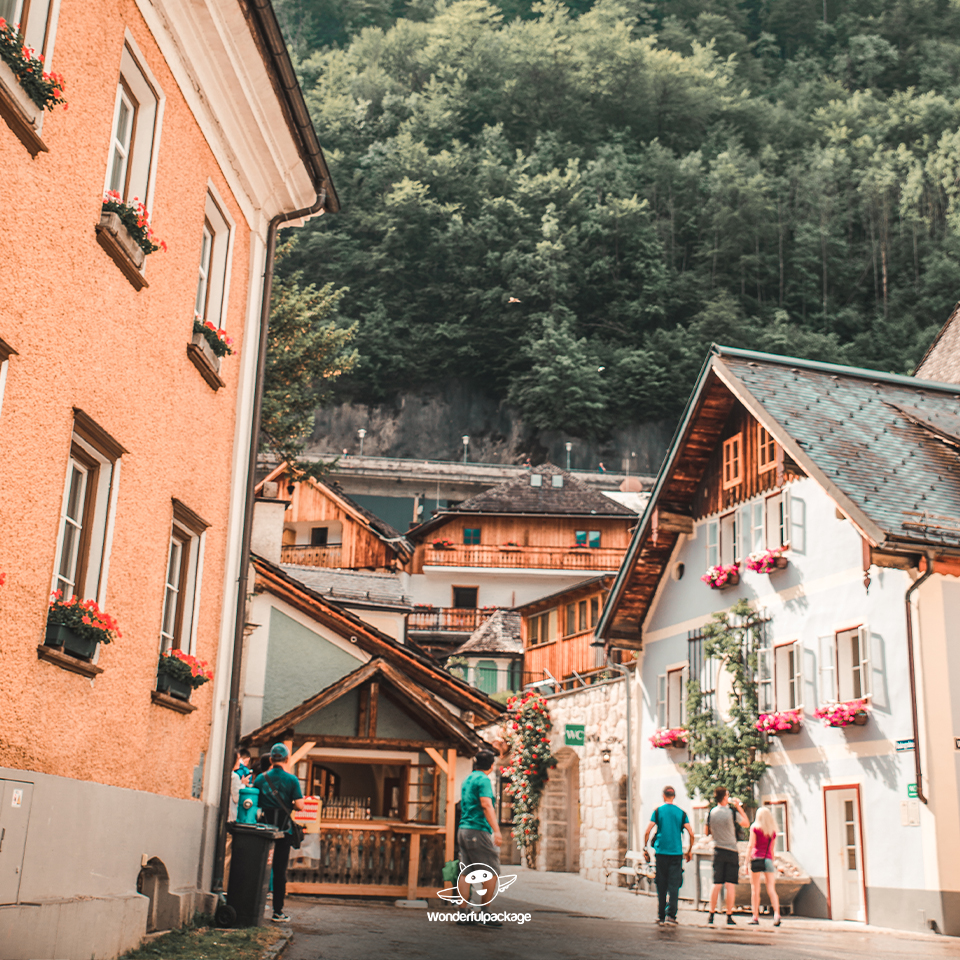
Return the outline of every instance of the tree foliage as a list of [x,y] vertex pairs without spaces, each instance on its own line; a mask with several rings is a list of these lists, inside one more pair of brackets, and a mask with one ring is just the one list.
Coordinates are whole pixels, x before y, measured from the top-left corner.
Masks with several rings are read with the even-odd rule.
[[[951,308],[960,289],[960,6],[945,0],[657,0],[542,0],[455,0],[282,0],[280,11],[293,32],[304,89],[343,202],[343,215],[310,225],[285,268],[348,287],[339,309],[357,328],[358,363],[337,387],[338,396],[370,402],[451,377],[509,400],[539,426],[594,433],[631,421],[677,416],[711,341],[908,373]],[[339,37],[311,27],[336,7]]]
[[[332,381],[354,366],[358,353],[348,347],[356,332],[356,323],[344,327],[338,316],[338,305],[346,292],[329,283],[319,289],[313,284],[305,284],[299,270],[275,276],[272,292],[268,347],[260,432],[261,449],[290,464],[295,478],[323,472],[323,465],[301,463],[299,458],[313,430],[315,409],[329,399]],[[278,251],[278,263],[282,264],[295,248],[295,241],[290,241]]]
[[748,805],[756,805],[756,786],[768,766],[759,756],[768,750],[767,736],[756,729],[759,717],[757,677],[757,650],[764,626],[763,618],[742,599],[727,611],[717,613],[704,629],[704,657],[716,660],[732,679],[729,702],[718,706],[727,716],[718,716],[695,677],[688,682],[687,711],[688,748],[692,759],[683,765],[687,775],[687,792],[707,800],[717,786],[724,786]]

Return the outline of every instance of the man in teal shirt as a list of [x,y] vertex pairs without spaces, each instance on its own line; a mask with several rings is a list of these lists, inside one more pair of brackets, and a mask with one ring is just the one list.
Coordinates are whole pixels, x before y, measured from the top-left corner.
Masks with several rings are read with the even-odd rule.
[[685,812],[675,805],[675,791],[670,785],[663,789],[664,803],[654,810],[644,836],[645,857],[649,858],[646,848],[651,832],[655,829],[654,847],[656,854],[656,883],[658,894],[658,924],[676,924],[679,892],[683,877],[682,861],[684,856],[683,849],[683,829],[688,830],[690,845],[686,855],[687,863],[691,860],[694,837],[692,827]]
[[[457,836],[460,859],[466,865],[479,864],[494,872],[496,876],[491,883],[484,883],[484,889],[480,896],[480,902],[486,906],[497,892],[499,875],[501,870],[499,848],[502,844],[502,837],[494,809],[494,794],[489,774],[496,757],[492,751],[482,749],[475,758],[473,771],[464,781],[461,788],[461,814]],[[470,891],[464,878],[465,874],[461,873],[458,883],[459,893],[467,903],[470,899]],[[497,922],[487,922],[488,926],[500,926]]]

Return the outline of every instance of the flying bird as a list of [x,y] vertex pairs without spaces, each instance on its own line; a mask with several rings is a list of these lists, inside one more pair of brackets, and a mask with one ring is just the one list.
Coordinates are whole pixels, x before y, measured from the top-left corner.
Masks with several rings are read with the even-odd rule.
[[512,304],[513,303],[521,303],[520,299],[515,297],[511,297],[510,299],[509,297],[508,303]]

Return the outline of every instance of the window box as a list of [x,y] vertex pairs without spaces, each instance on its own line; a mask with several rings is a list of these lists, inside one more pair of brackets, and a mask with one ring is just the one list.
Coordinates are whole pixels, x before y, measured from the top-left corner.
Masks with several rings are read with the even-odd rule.
[[189,682],[173,677],[165,673],[159,673],[157,680],[157,692],[164,693],[181,700],[188,701],[192,692],[193,687]]
[[687,730],[683,728],[676,728],[665,730],[661,729],[656,731],[649,739],[651,744],[654,748],[667,749],[685,749],[688,743],[689,735]]
[[104,672],[102,668],[93,663],[62,652],[61,648],[50,646],[44,643],[37,646],[38,659],[49,662],[63,669],[85,677],[92,680]]
[[438,540],[433,542],[431,546],[435,550],[449,550],[453,549],[454,545],[450,540]]
[[523,548],[516,544],[505,544],[500,546],[500,552],[521,552]]
[[770,550],[752,553],[746,557],[745,564],[749,570],[763,574],[769,574],[777,570],[786,568],[789,562],[787,557],[783,556],[780,550]]
[[41,152],[48,152],[48,148],[39,136],[42,128],[43,108],[37,105],[21,86],[18,79],[8,64],[0,58],[0,114],[17,137],[34,157]]
[[802,726],[802,717],[799,710],[789,710],[777,712],[761,714],[756,724],[756,729],[771,736],[777,736],[785,734],[798,734]]
[[98,242],[138,292],[149,284],[140,272],[147,254],[133,237],[117,213],[104,211],[96,228]]
[[192,336],[192,340],[187,346],[187,352],[188,356],[203,378],[212,389],[217,390],[225,386],[225,382],[220,376],[221,358],[216,356],[206,337],[202,334],[195,332]]
[[852,701],[827,704],[817,708],[814,715],[821,720],[826,727],[845,727],[851,725],[863,726],[868,722],[868,714],[866,701],[861,699]]
[[169,695],[154,689],[151,693],[151,700],[155,704],[183,714],[188,714],[197,710],[197,706],[191,703]]
[[99,644],[91,638],[81,637],[72,630],[62,624],[48,624],[46,630],[45,645],[61,649],[65,652],[75,657],[90,660],[94,655]]
[[705,574],[701,576],[701,580],[706,583],[713,589],[721,590],[727,587],[738,585],[740,581],[738,564],[726,565],[721,564],[708,569]]

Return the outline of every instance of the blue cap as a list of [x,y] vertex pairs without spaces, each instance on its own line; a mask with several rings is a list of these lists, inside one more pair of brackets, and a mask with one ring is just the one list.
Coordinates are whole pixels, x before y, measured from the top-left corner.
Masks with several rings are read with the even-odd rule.
[[276,743],[271,747],[270,756],[272,761],[281,761],[285,759],[289,756],[289,752],[286,746],[282,743]]

